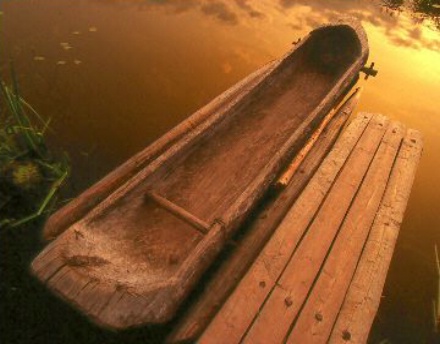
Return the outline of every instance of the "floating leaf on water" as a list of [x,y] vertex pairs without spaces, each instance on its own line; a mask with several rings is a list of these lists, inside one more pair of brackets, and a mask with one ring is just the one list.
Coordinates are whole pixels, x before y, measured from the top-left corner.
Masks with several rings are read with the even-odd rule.
[[95,27],[90,27],[89,30],[89,32],[96,32],[97,30],[97,28]]
[[35,56],[34,59],[34,61],[44,61],[45,59],[45,57],[43,56]]
[[75,31],[71,33],[74,35],[80,35],[80,31]]
[[73,48],[72,47],[69,43],[65,42],[61,42],[60,45],[64,50],[68,50]]
[[83,62],[79,60],[74,60],[74,64],[77,65],[81,64]]
[[56,64],[59,65],[65,65],[67,62],[63,60],[60,60],[59,62],[58,60]]

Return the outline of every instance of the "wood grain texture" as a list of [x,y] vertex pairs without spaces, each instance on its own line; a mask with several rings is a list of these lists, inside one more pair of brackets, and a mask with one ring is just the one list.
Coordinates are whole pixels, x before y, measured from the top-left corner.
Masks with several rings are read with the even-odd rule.
[[145,197],[154,201],[158,204],[163,208],[167,210],[174,215],[179,218],[191,225],[197,230],[201,232],[202,234],[206,234],[209,230],[210,225],[203,221],[199,219],[184,209],[166,199],[158,194],[154,192],[148,192]]
[[[277,189],[286,187],[291,181],[293,177],[303,161],[310,151],[314,146],[324,131],[328,126],[328,124],[336,114],[338,109],[334,108],[326,116],[307,142],[304,146],[295,157],[288,167],[283,173],[276,181],[274,187]],[[360,88],[357,88],[347,101],[348,104],[353,103],[351,102],[357,103],[361,93]],[[341,107],[345,107],[347,111],[352,112],[351,108],[345,104]],[[338,111],[344,111],[342,108]]]
[[[98,204],[48,245],[47,250],[55,250],[60,253],[50,264],[45,255],[45,249],[33,264],[42,268],[33,272],[39,277],[51,276],[44,281],[52,290],[85,312],[88,316],[101,325],[120,329],[148,323],[157,323],[169,321],[202,274],[217,256],[226,241],[246,219],[258,203],[282,168],[302,146],[335,102],[353,82],[369,53],[363,29],[355,22],[339,22],[314,31],[279,62],[276,67],[242,97],[228,103],[227,107],[208,116],[194,128],[181,137]],[[154,202],[145,201],[145,191],[156,192],[169,201],[210,226],[209,232],[204,236],[184,221]],[[65,289],[63,264],[76,273],[76,284],[90,286],[76,296]],[[58,276],[45,272],[59,265],[63,275]]]
[[412,186],[416,173],[417,166],[423,150],[423,141],[421,135],[418,131],[409,129],[399,152],[387,187],[369,237],[364,249],[354,277],[344,301],[329,341],[331,343],[366,343],[371,326],[378,309],[389,266]]
[[[419,132],[405,129],[399,122],[393,122],[387,126],[387,120],[377,114],[370,122],[329,190],[325,192],[324,202],[318,200],[319,209],[307,231],[284,267],[273,273],[279,263],[279,256],[267,253],[286,220],[282,222],[258,258],[198,341],[202,343],[283,343],[347,343],[366,343],[371,325],[378,308],[385,279],[422,150],[423,142]],[[286,217],[288,218],[301,201],[302,195],[313,196],[306,191],[313,182],[314,177]],[[298,217],[289,223],[291,228],[301,224]],[[280,245],[289,239],[290,233],[284,233]],[[318,170],[315,176],[321,172],[325,161]],[[344,139],[344,134],[334,147]]]
[[351,281],[364,245],[383,196],[393,165],[405,131],[401,124],[393,121],[389,127],[357,194],[347,213],[334,243],[314,285],[286,343],[323,343],[327,342],[339,310]]
[[187,312],[186,316],[181,320],[167,340],[169,343],[194,340],[198,337],[247,270],[251,264],[300,193],[313,175],[332,146],[350,115],[358,103],[357,90],[354,95],[350,96],[339,109],[336,113],[329,114],[331,118],[327,123],[316,142],[302,161],[288,186],[273,200],[264,207],[259,216],[244,229],[245,234],[234,251],[227,259],[205,287],[205,291]]
[[[382,116],[374,116],[364,134],[359,141],[325,198],[318,212],[311,222],[307,221],[307,226],[301,231],[306,232],[300,244],[294,252],[272,291],[249,330],[244,340],[247,343],[266,343],[270,340],[277,343],[282,342],[285,338],[303,303],[319,271],[329,249],[338,231],[368,169],[388,125],[388,120]],[[289,221],[288,225],[293,231],[297,228],[299,223],[303,222],[301,215]]]
[[[306,187],[294,205],[289,211],[261,253],[202,335],[198,342],[205,343],[218,342],[239,343],[255,317],[264,301],[271,291],[289,260],[291,253],[295,248],[308,225],[318,210],[320,205],[362,134],[369,123],[371,116],[363,115],[356,118],[350,125],[345,133],[336,143],[334,147]],[[293,221],[297,224],[293,231],[290,225]]]
[[92,209],[101,202],[119,187],[131,178],[150,162],[164,152],[174,143],[196,127],[214,113],[218,112],[225,114],[231,105],[238,102],[255,87],[279,64],[278,60],[269,63],[238,82],[230,88],[218,96],[209,103],[197,111],[146,148],[135,155],[85,191],[51,216],[46,223],[44,228],[43,235],[46,240],[52,240],[74,223],[82,218]]

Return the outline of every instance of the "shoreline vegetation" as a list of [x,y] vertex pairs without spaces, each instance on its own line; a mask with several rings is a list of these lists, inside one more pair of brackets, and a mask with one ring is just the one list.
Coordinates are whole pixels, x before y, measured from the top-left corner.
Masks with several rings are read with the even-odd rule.
[[387,8],[392,11],[401,12],[406,11],[412,14],[413,18],[419,21],[429,20],[435,28],[440,29],[440,1],[436,0],[381,0],[381,5]]
[[1,80],[0,85],[1,92],[0,97],[0,228],[11,227],[17,227],[46,215],[52,211],[56,203],[58,192],[70,174],[70,168],[66,153],[61,157],[55,157],[45,144],[45,135],[49,127],[50,120],[44,120],[31,105],[21,97],[15,76],[12,71],[12,86],[7,85],[5,81]]

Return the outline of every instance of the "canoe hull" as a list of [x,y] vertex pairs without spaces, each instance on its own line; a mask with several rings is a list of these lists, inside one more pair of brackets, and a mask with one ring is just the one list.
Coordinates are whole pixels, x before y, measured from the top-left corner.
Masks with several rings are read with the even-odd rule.
[[99,324],[114,328],[124,328],[169,321],[181,303],[224,246],[227,239],[236,231],[266,192],[274,179],[283,167],[301,147],[336,101],[355,80],[368,55],[368,48],[364,31],[359,24],[349,19],[314,30],[284,57],[269,65],[237,93],[231,100],[224,103],[220,111],[213,111],[180,136],[105,198],[86,211],[83,217],[68,220],[73,223],[34,260],[32,267],[33,273],[54,291],[82,310]]

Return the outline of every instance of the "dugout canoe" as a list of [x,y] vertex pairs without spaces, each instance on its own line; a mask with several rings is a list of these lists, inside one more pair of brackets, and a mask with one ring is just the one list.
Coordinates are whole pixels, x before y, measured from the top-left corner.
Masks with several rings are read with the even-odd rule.
[[92,187],[50,218],[44,231],[46,237],[55,239],[32,262],[32,272],[55,293],[82,311],[100,326],[121,329],[152,323],[162,323],[170,320],[184,299],[221,250],[229,236],[236,231],[266,192],[279,172],[300,148],[341,96],[353,85],[368,56],[368,46],[365,32],[359,23],[351,19],[343,19],[338,22],[322,26],[314,30],[299,42],[283,57],[267,65],[219,97]]

